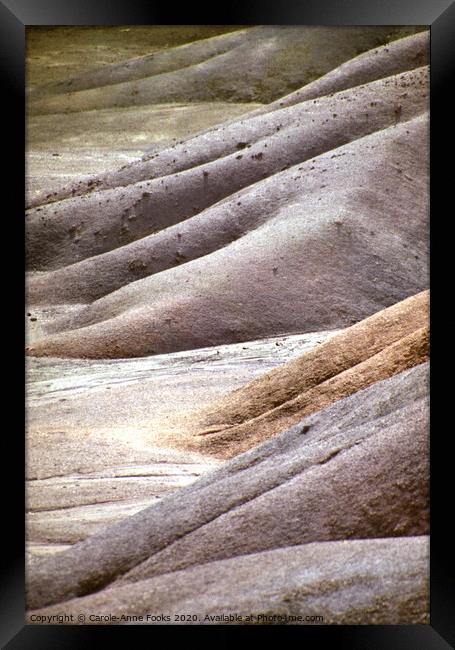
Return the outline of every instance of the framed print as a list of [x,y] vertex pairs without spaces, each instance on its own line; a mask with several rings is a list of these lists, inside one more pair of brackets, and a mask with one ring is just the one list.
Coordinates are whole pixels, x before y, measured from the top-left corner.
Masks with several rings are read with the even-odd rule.
[[7,496],[12,495],[7,527],[2,609],[3,645],[10,649],[80,646],[109,635],[143,635],[160,628],[166,639],[203,638],[209,645],[287,637],[304,643],[335,642],[337,648],[453,648],[453,594],[447,545],[448,456],[442,435],[433,415],[448,407],[435,383],[448,347],[443,336],[433,336],[431,373],[429,359],[430,328],[440,328],[448,254],[444,250],[450,167],[443,160],[450,148],[449,78],[453,70],[455,10],[448,0],[427,6],[395,2],[250,3],[218,10],[173,12],[152,3],[60,3],[1,0],[4,99],[7,220],[19,242],[5,284],[19,277],[10,299],[21,319],[9,340],[17,342],[11,388],[25,406],[24,435],[9,436]]

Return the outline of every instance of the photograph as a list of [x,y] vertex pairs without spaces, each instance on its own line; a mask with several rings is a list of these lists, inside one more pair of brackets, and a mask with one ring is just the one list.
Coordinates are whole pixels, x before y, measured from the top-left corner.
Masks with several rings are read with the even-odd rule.
[[381,649],[446,650],[455,638],[446,617],[453,601],[441,554],[440,461],[430,436],[430,327],[436,320],[430,293],[430,263],[437,259],[429,218],[444,177],[430,173],[430,147],[440,146],[443,123],[438,105],[448,78],[441,64],[449,55],[450,20],[399,6],[385,19],[373,2],[355,19],[354,4],[328,16],[322,6],[299,17],[286,9],[228,13],[228,21],[170,20],[158,11],[150,21],[141,7],[108,15],[104,1],[97,6],[30,7],[25,0],[1,2],[7,84],[24,135],[15,144],[25,166],[23,182],[11,196],[26,204],[22,235],[23,256],[22,356],[24,365],[23,501],[14,493],[16,515],[24,522],[3,590],[8,602],[8,650],[84,647],[81,634],[112,629],[218,630],[224,642],[271,625],[304,641],[338,633],[340,650]]
[[26,28],[26,202],[27,412],[26,465],[27,617],[28,623],[109,624],[420,624],[429,622],[428,492],[429,180],[429,31],[427,26],[134,26]]

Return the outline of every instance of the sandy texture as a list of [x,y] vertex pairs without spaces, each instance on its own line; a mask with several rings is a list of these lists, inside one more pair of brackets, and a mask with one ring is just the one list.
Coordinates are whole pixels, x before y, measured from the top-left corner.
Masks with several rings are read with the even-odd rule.
[[[247,35],[248,28],[235,30],[229,33],[199,39],[176,47],[156,50],[152,45],[146,55],[117,63],[100,66],[95,69],[66,79],[32,87],[29,93],[30,109],[34,111],[34,103],[39,98],[46,98],[53,94],[72,93],[88,89],[114,85],[177,70],[191,66],[226,52],[241,44]],[[160,31],[154,30],[149,33],[154,36]]]
[[189,486],[178,491],[139,513],[46,560],[36,560],[28,572],[28,605],[35,608],[89,594],[121,578],[134,581],[208,562],[271,549],[316,541],[421,535],[428,533],[428,364],[422,364],[337,402],[255,448],[238,456]]
[[220,34],[240,30],[242,26],[230,25],[157,25],[149,26],[131,25],[93,26],[26,26],[27,88],[34,91],[40,86],[51,90],[54,85],[57,87],[69,79],[90,74],[103,68],[147,55],[153,52],[174,48],[201,39],[207,39]]
[[379,47],[361,54],[347,61],[331,71],[300,89],[250,113],[251,116],[288,106],[301,102],[331,94],[389,76],[425,65],[429,64],[429,32],[425,31],[389,42]]
[[[247,383],[256,377],[318,345],[330,336],[332,332],[320,332],[312,334],[276,337],[240,344],[234,344],[166,355],[114,361],[71,360],[32,357],[28,359],[26,392],[28,408],[28,429],[37,434],[35,444],[42,444],[44,434],[56,434],[61,431],[76,439],[86,432],[105,434],[112,439],[116,432],[123,437],[142,437],[155,444],[159,443],[161,432],[166,425],[166,421],[174,415],[194,410],[195,405],[205,405],[224,394]],[[44,453],[28,467],[42,475],[49,466]],[[76,462],[72,453],[68,462],[75,470]]]
[[[53,96],[38,89],[30,96],[29,110],[34,113],[58,113],[107,108],[113,106],[134,106],[154,103],[190,101],[254,101],[269,102],[311,81],[363,51],[418,30],[418,28],[374,27],[260,26],[241,30],[177,48],[103,69],[52,87]],[[76,91],[71,92],[72,81]]]
[[330,333],[319,333],[261,340],[244,345],[238,344],[139,359],[102,362],[29,357],[27,364],[27,465],[27,548],[31,558],[59,551],[146,507],[166,495],[190,483],[218,464],[211,456],[178,451],[167,446],[162,433],[186,412],[246,382],[250,379],[320,344]]
[[[374,137],[371,144],[367,135],[401,123],[397,131],[413,139],[404,122],[428,110],[428,69],[424,67],[328,97],[301,103],[230,127],[230,139],[225,132],[218,133],[214,142],[203,142],[212,135],[198,137],[192,144],[193,167],[167,175],[163,167],[170,153],[176,161],[179,151],[164,151],[148,162],[150,179],[123,186],[122,171],[114,174],[111,182],[118,187],[48,204],[27,212],[27,258],[30,269],[43,270],[58,268],[116,248],[116,257],[127,258],[142,270],[135,276],[127,275],[122,284],[210,252],[230,242],[276,216],[272,206],[260,221],[253,218],[245,223],[245,207],[241,200],[266,188],[276,201],[290,203],[318,183],[329,197],[340,191],[342,171],[352,177],[358,157],[366,154],[365,150],[393,137],[392,133]],[[142,248],[127,245],[183,221],[186,225],[179,242],[174,235],[167,265],[151,258],[137,259],[149,241],[141,241]],[[205,238],[206,246],[198,251],[188,251],[188,226],[196,227],[202,216],[193,216],[212,205],[214,210],[203,213],[204,218],[222,222],[224,237],[220,240],[219,228],[209,227]],[[398,150],[392,154],[398,166],[407,166],[406,154]],[[391,190],[392,197],[400,192],[403,178],[397,178]],[[411,181],[418,182],[411,172],[416,170],[402,168],[399,173],[411,175]],[[208,164],[203,165],[197,154],[202,148]],[[82,288],[78,292],[86,300],[94,297]],[[103,293],[117,287],[108,284]],[[115,263],[112,254],[105,262]],[[378,184],[383,185],[385,180],[378,176]],[[215,203],[234,195],[222,204]],[[278,173],[290,166],[289,172]],[[351,146],[341,146],[353,141]],[[216,150],[210,154],[211,145]]]
[[94,177],[99,178],[100,174],[118,173],[119,168],[137,161],[146,149],[157,149],[173,145],[176,141],[224,121],[246,113],[259,104],[214,103],[164,104],[133,108],[115,108],[97,111],[88,117],[86,113],[72,113],[56,119],[55,115],[29,116],[27,120],[27,200],[30,205],[40,205],[46,197],[54,198],[65,184],[71,184],[70,196],[73,185],[90,187]]
[[[40,325],[27,350],[32,355],[95,358],[116,358],[164,353],[278,335],[345,327],[428,286],[428,177],[427,150],[428,68],[420,66],[428,55],[427,33],[420,33],[365,54],[320,80],[320,90],[341,89],[312,100],[304,91],[264,113],[211,130],[102,177],[93,177],[88,185],[72,186],[73,197],[34,207],[27,214],[28,304],[32,306],[72,304],[76,307],[68,315]],[[277,47],[287,48],[299,29],[258,28],[216,37],[211,47],[247,37],[262,43],[274,33]],[[161,63],[155,58],[135,62],[144,74],[148,65],[168,65],[173,53],[165,52]],[[316,30],[308,43],[320,42],[321,34]],[[380,69],[393,75],[377,78]]]
[[182,424],[180,434],[184,431],[191,432],[194,438],[180,442],[195,450],[224,457],[231,457],[253,446],[304,417],[377,381],[384,379],[425,361],[428,356],[429,291],[425,291],[386,309],[330,337],[317,347],[263,375],[205,408],[201,413],[190,414]]
[[[67,114],[31,115],[29,107],[33,97],[50,96],[60,88],[88,75],[109,77],[116,67],[124,69],[127,74],[134,74],[128,60],[166,57],[186,43],[194,45],[226,32],[238,32],[241,28],[234,26],[157,26],[61,27],[56,28],[30,27],[26,28],[27,116],[26,126],[27,156],[26,200],[31,204],[42,203],[44,198],[62,188],[67,183],[90,186],[92,178],[113,171],[138,159],[145,152],[171,145],[180,139],[247,112],[259,104],[224,102],[167,104],[132,107],[119,107]],[[188,54],[188,46],[182,50]]]
[[179,455],[159,448],[155,456],[150,448],[141,455],[142,464],[133,464],[131,451],[125,448],[125,456],[117,466],[109,465],[109,455],[103,464],[103,469],[97,472],[70,473],[65,476],[57,476],[29,482],[27,489],[27,523],[26,537],[32,558],[41,552],[43,546],[52,550],[57,549],[62,545],[71,545],[113,524],[146,508],[165,496],[193,482],[216,465],[201,457]]
[[[208,162],[236,151],[239,141],[247,143],[262,135],[273,133],[273,128],[283,128],[282,117],[294,114],[280,111],[276,117],[280,118],[278,122],[257,119],[260,115],[342,91],[392,76],[427,65],[429,61],[429,35],[427,31],[419,34],[403,38],[349,60],[320,78],[289,95],[248,113],[242,120],[231,120],[212,129],[205,129],[198,135],[183,139],[168,150],[156,151],[156,146],[150,147],[151,151],[144,155],[141,159],[126,165],[112,173],[94,175],[90,178],[72,183],[51,193],[40,193],[29,198],[29,205],[33,206],[91,192],[95,190],[127,185],[144,180],[172,174]],[[86,115],[82,113],[71,116],[58,115],[57,127],[67,132],[69,138],[81,121],[87,125]],[[155,113],[155,106],[143,108],[131,108],[127,111],[117,108],[111,114],[113,120],[117,114],[120,120],[127,120],[129,135],[133,131],[130,116],[139,111],[144,115]],[[43,117],[29,117],[30,125],[40,127],[32,130],[33,137],[39,139],[42,131],[50,137],[51,131],[45,124],[51,123],[55,127],[56,119]],[[98,111],[90,114],[103,124],[104,115],[110,115],[109,111]],[[361,120],[360,128],[367,129],[372,117],[370,110],[368,121]],[[236,106],[244,106],[246,111],[251,104],[245,103]],[[156,128],[148,137],[156,138]],[[357,95],[352,91],[350,96],[351,102]],[[251,119],[249,129],[244,122]],[[87,143],[87,133],[83,134],[83,139]],[[313,109],[311,119],[317,117]],[[268,124],[272,124],[272,129],[267,129]],[[140,132],[142,138],[146,133]],[[204,105],[211,107],[212,103]],[[90,133],[90,119],[88,127]]]
[[28,29],[28,173],[26,225],[27,269],[27,621],[52,624],[54,614],[86,615],[85,623],[286,624],[428,624],[429,439],[428,432],[429,383],[428,202],[429,32],[421,27],[196,26]]
[[[28,622],[33,622],[33,616],[50,616],[63,613],[77,615],[82,613],[87,616],[86,624],[126,624],[136,621],[133,617],[143,616],[141,623],[182,624],[342,624],[346,625],[407,624],[429,624],[428,537],[416,537],[315,543],[282,548],[213,562],[194,568],[163,575],[136,583],[103,590],[99,593],[28,613]],[[184,612],[191,612],[193,617],[188,621],[176,620]],[[102,617],[90,620],[89,616]]]
[[[428,287],[428,213],[427,160],[428,133],[426,117],[422,116],[363,138],[337,150],[337,154],[325,154],[304,164],[301,170],[293,168],[247,188],[242,194],[222,204],[218,219],[203,213],[196,218],[198,225],[192,230],[190,221],[171,230],[177,258],[184,263],[192,248],[204,246],[205,232],[211,247],[218,238],[218,250],[170,269],[130,283],[67,318],[55,321],[47,336],[30,346],[28,352],[33,355],[88,357],[122,357],[161,353],[283,334],[344,327]],[[53,238],[43,239],[46,228],[36,228],[37,239],[29,232],[28,242],[43,256]],[[230,238],[229,220],[237,231],[241,215],[250,231],[229,245],[220,246]],[[147,263],[136,256],[128,262],[131,274]],[[61,228],[62,220],[50,220],[48,230]],[[54,252],[60,255],[69,250],[55,244]],[[356,179],[355,186],[349,185],[353,172]],[[204,216],[210,223],[208,230],[204,228]],[[72,236],[78,240],[77,227]],[[110,265],[108,275],[114,272]]]

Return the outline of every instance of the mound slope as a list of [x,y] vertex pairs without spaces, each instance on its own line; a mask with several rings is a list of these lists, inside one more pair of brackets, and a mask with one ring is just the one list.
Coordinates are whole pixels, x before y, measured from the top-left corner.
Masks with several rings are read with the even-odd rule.
[[[55,332],[31,345],[28,353],[39,356],[110,357],[143,356],[282,334],[344,327],[428,287],[428,175],[427,162],[428,134],[426,113],[408,121],[371,134],[252,185],[206,212],[189,221],[169,229],[175,247],[171,252],[183,264],[130,283],[52,325]],[[129,263],[133,269],[147,261],[135,256]],[[115,265],[106,267],[106,274],[114,273]]]
[[[144,155],[141,160],[135,161],[112,173],[99,174],[83,180],[69,184],[52,193],[35,195],[30,200],[29,207],[78,195],[89,193],[97,189],[106,189],[172,174],[235,152],[239,142],[250,142],[262,134],[271,132],[264,129],[265,120],[257,120],[259,116],[286,107],[342,91],[427,65],[429,61],[429,37],[426,31],[390,43],[355,57],[322,77],[289,95],[250,113],[241,119],[233,120],[206,131],[197,136],[191,137],[159,152]],[[275,128],[283,124],[281,120],[272,124]],[[247,128],[244,121],[252,119],[252,124]],[[280,112],[280,118],[284,117],[286,113]],[[356,94],[350,93],[354,99]]]
[[211,404],[203,410],[188,416],[182,429],[193,437],[179,443],[203,452],[223,457],[231,457],[250,448],[274,434],[294,424],[306,416],[373,383],[424,362],[428,356],[429,291],[425,291],[388,308],[332,336],[317,347],[274,369]]
[[[247,132],[231,128],[232,148],[237,141],[237,150],[212,161],[171,175],[53,203],[30,210],[27,214],[27,259],[31,269],[44,270],[64,266],[95,256],[97,268],[88,275],[105,276],[117,277],[116,256],[132,262],[135,252],[155,248],[154,242],[164,251],[163,232],[173,225],[187,221],[199,230],[202,226],[198,220],[191,222],[193,215],[212,205],[215,211],[204,217],[211,222],[223,220],[224,239],[215,238],[212,243],[189,255],[182,249],[180,261],[194,258],[226,244],[257,225],[257,221],[246,223],[244,228],[232,233],[232,221],[241,219],[241,205],[233,205],[234,215],[226,215],[225,204],[216,205],[223,199],[282,170],[336,149],[329,157],[328,167],[322,172],[308,164],[294,179],[294,185],[287,190],[295,194],[297,184],[304,193],[307,179],[317,176],[325,183],[330,180],[331,168],[355,164],[351,161],[338,161],[344,151],[341,146],[397,124],[398,119],[404,123],[428,109],[427,67],[419,69],[328,97],[277,111],[270,116],[261,116],[246,123]],[[98,297],[131,280],[162,270],[179,261],[174,258],[163,264],[156,259],[155,251],[132,271],[123,263],[123,276],[96,293],[80,290],[75,293],[74,279],[88,273],[82,265],[66,271],[72,279],[51,278],[49,285],[63,287],[66,283],[73,289],[66,293],[62,290],[53,298],[52,291],[46,293],[48,300],[85,301]],[[193,150],[207,151],[201,138],[194,143]],[[205,240],[211,242],[210,227],[204,227]],[[115,251],[113,255],[99,260],[100,254]],[[145,236],[162,232],[161,238]],[[280,183],[282,177],[276,177],[275,186]]]
[[143,511],[49,559],[36,561],[28,573],[28,604],[32,609],[90,594],[120,579],[132,582],[217,560],[316,541],[422,535],[428,531],[428,362],[357,392],[306,418],[297,425],[227,462],[221,467]]
[[144,56],[138,57],[93,69],[67,79],[60,80],[35,86],[31,89],[28,96],[33,111],[33,102],[40,98],[55,95],[69,93],[131,81],[191,66],[228,51],[243,43],[247,37],[248,29],[233,29],[232,32],[205,38],[166,49],[160,49]]
[[72,85],[52,87],[50,92],[30,102],[29,111],[37,114],[70,112],[122,106],[134,106],[152,103],[223,100],[234,101],[270,101],[313,80],[361,52],[419,29],[386,26],[342,27],[266,26],[234,32],[127,62],[122,66],[111,66],[73,81],[76,91],[54,94],[56,90],[68,90]]
[[[427,623],[428,615],[428,281],[428,34],[398,28],[254,27],[127,61],[31,90],[29,110],[44,120],[70,112],[72,117],[142,110],[161,101],[265,101],[265,106],[115,170],[34,197],[27,215],[28,304],[42,320],[33,327],[28,354],[62,358],[34,361],[38,374],[51,379],[30,389],[47,430],[35,421],[39,437],[32,437],[30,476],[41,479],[28,492],[32,561],[28,572],[27,601],[34,614],[145,614],[157,608],[171,617],[190,606],[209,625],[217,612],[324,615],[324,623]],[[242,387],[210,403],[206,392],[197,412],[179,411],[174,398],[156,415],[145,393],[161,383],[157,371],[164,362],[169,384],[188,409],[198,402],[180,357],[126,358],[188,350],[188,360],[208,349],[222,361],[216,346],[236,341],[255,364],[258,360],[243,342],[306,331],[320,333],[302,355],[249,382],[230,384]],[[124,420],[112,434],[99,406],[111,402]],[[103,393],[120,368],[129,370],[108,399]],[[88,413],[77,419],[72,410],[80,398]],[[56,463],[77,473],[68,477],[56,472]],[[140,427],[127,429],[135,408]],[[105,449],[111,468],[92,450]],[[58,368],[72,371],[72,378],[58,377]],[[76,423],[73,433],[59,425],[66,421]],[[47,459],[49,440],[59,453]],[[212,397],[221,395],[222,373]],[[199,374],[198,392],[203,392],[204,374]],[[74,546],[56,554],[60,544]],[[184,467],[173,466],[185,454]]]
[[[271,622],[289,624],[316,622],[310,617],[322,615],[324,624],[407,624],[429,623],[428,552],[428,537],[416,537],[315,543],[282,548],[209,563],[205,565],[167,574],[132,584],[114,587],[93,595],[80,598],[29,613],[42,616],[65,613],[81,614],[108,617],[117,616],[119,621],[127,610],[129,616],[144,616],[144,623],[157,623],[146,616],[152,612],[161,612],[166,618],[159,623],[176,624],[177,615],[190,610],[198,619],[188,624],[240,624],[234,617],[229,621],[229,615],[252,616],[248,623]],[[220,611],[225,614],[227,620],[219,621]],[[257,618],[265,611],[270,619]],[[251,575],[256,578],[252,586]]]
[[394,75],[406,70],[410,70],[429,64],[429,33],[425,31],[400,38],[376,48],[367,51],[347,61],[326,74],[292,93],[251,112],[248,117],[313,99],[365,84],[372,81]]

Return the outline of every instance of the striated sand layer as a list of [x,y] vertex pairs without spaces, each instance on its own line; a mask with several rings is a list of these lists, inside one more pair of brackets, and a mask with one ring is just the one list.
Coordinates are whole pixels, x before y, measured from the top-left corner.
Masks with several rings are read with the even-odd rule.
[[[293,168],[247,188],[233,199],[219,205],[216,214],[207,211],[177,227],[167,228],[158,238],[170,236],[178,250],[172,254],[183,262],[189,257],[203,256],[128,284],[69,316],[55,321],[45,337],[28,347],[31,355],[113,358],[162,353],[283,334],[344,327],[427,287],[428,207],[426,150],[428,139],[426,116],[420,116],[408,122],[375,133],[338,149],[342,162],[337,163],[329,153],[303,164],[301,182],[298,169]],[[29,247],[36,246],[37,255],[45,255],[52,245],[51,228],[60,229],[67,217],[49,222],[49,238],[43,238],[47,228],[36,228],[36,239],[32,234],[36,221],[29,221]],[[88,274],[108,283],[115,272],[115,262]],[[147,264],[136,255],[128,264],[130,274]],[[65,248],[56,234],[54,254],[65,255]],[[230,243],[229,222],[242,237]],[[62,283],[53,278],[50,283],[58,294]],[[168,255],[165,242],[161,243],[159,257]],[[322,178],[327,179],[327,191],[321,192]],[[348,185],[355,172],[356,185]],[[154,253],[146,243],[146,256]],[[35,286],[40,285],[43,276],[38,275]],[[30,296],[35,282],[30,280]],[[65,302],[59,295],[54,302]],[[358,157],[363,161],[359,170]]]
[[158,503],[47,559],[36,559],[28,572],[28,604],[30,608],[42,607],[99,591],[115,581],[132,582],[206,563],[277,548],[322,541],[423,535],[428,533],[428,363],[424,363],[355,393],[304,419],[293,427],[229,461],[192,484],[162,499]]
[[137,106],[151,103],[224,100],[231,101],[271,101],[313,80],[363,51],[422,29],[417,27],[368,26],[351,27],[259,26],[235,31],[102,68],[50,86],[34,89],[31,95],[30,111],[36,113],[58,113],[107,108],[113,106]]
[[202,474],[217,466],[218,461],[211,456],[177,450],[175,439],[167,443],[163,433],[178,421],[197,404],[201,406],[324,341],[332,332],[319,332],[314,334],[258,340],[247,345],[235,344],[168,355],[110,361],[75,360],[29,357],[27,363],[27,465],[27,549],[32,559],[40,555],[57,552],[148,506],[164,496],[194,481]]
[[294,424],[303,417],[372,384],[423,362],[428,358],[429,316],[429,292],[425,291],[388,308],[330,337],[317,347],[265,374],[206,407],[202,411],[188,415],[180,427],[191,435],[182,439],[182,444],[191,449],[228,458],[248,449],[274,434]]
[[[58,70],[47,49],[41,69],[29,54],[27,236],[27,483],[28,621],[50,622],[52,614],[95,615],[88,623],[241,623],[416,624],[429,623],[428,564],[429,380],[428,199],[429,34],[420,27],[185,26],[172,43],[173,26],[77,29]],[[108,48],[113,37],[129,45],[123,58]],[[59,27],[42,37],[55,44],[67,33]],[[86,66],[74,64],[86,42]],[[32,52],[41,37],[37,28],[29,42]],[[135,618],[159,612],[164,620]],[[192,613],[192,620],[174,620],[182,612]],[[236,613],[242,621],[216,619]],[[104,33],[107,45],[104,52],[97,39]]]
[[[312,543],[239,556],[143,580],[133,584],[114,586],[95,594],[31,612],[27,616],[50,616],[61,613],[86,616],[85,624],[119,624],[135,621],[134,617],[143,617],[139,622],[147,624],[311,624],[375,625],[380,624],[429,624],[428,536],[363,540]],[[195,612],[189,620],[181,620],[182,612]]]

